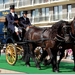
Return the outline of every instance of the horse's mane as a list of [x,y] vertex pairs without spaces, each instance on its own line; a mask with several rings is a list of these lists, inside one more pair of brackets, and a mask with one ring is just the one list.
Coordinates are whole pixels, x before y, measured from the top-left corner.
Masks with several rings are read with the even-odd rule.
[[61,27],[62,23],[65,23],[67,26],[69,24],[68,21],[61,20],[52,25],[52,29],[56,29],[54,28],[58,29],[59,27],[60,25]]

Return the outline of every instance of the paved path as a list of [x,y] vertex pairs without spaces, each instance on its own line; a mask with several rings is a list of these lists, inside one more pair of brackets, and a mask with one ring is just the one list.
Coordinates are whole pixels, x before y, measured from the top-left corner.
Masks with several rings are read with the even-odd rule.
[[68,59],[62,59],[63,62],[67,62],[72,63],[75,61]]
[[13,73],[18,74],[25,74],[22,72],[18,72],[9,70],[1,69],[0,70],[0,74],[6,73],[4,74],[8,73],[6,74],[11,73],[12,73],[15,74]]

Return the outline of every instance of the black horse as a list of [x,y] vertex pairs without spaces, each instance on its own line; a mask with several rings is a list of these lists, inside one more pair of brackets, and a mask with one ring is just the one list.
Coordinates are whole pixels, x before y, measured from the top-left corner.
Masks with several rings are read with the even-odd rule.
[[[75,71],[75,18],[72,20],[74,21],[68,22],[69,27],[68,31],[66,26],[64,31],[69,33],[67,35],[66,33],[64,34],[66,41],[65,42],[61,42],[60,44],[62,48],[58,51],[60,51],[60,58],[57,63],[58,70],[59,70],[59,66],[60,62],[64,55],[64,53],[66,49],[70,49],[71,48],[73,52],[74,62],[74,66],[73,71]],[[67,21],[66,20],[66,22],[67,22]]]
[[[48,55],[48,60],[49,58],[48,62],[49,60],[52,65],[53,72],[55,72],[59,71],[57,60],[57,53],[59,49],[60,45],[61,47],[61,41],[63,44],[65,40],[66,41],[65,37],[66,38],[67,37],[63,34],[68,34],[68,31],[66,30],[70,30],[67,28],[70,28],[68,22],[62,20],[60,21],[56,23],[52,26],[53,27],[47,28],[43,29],[45,28],[41,28],[33,26],[29,28],[30,29],[26,31],[25,35],[25,39],[28,40],[32,41],[34,43],[29,44],[30,52],[32,53],[33,57],[35,57],[34,54],[34,52],[35,48],[39,46],[43,48],[43,50],[45,50],[46,51]],[[29,62],[28,63],[31,61],[29,60],[28,59]],[[41,60],[42,62],[42,57]]]

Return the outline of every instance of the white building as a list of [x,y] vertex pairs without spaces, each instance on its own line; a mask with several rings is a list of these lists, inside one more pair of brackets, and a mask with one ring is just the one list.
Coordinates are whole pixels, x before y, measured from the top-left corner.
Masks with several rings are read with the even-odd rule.
[[22,16],[22,11],[27,10],[28,12],[28,17],[29,17],[32,24],[32,25],[41,26],[49,26],[56,22],[60,20],[68,20],[69,21],[73,19],[75,15],[75,0],[0,0],[0,12],[5,10],[9,10],[10,4],[13,4],[14,3],[16,7],[16,13],[20,16],[18,17]]

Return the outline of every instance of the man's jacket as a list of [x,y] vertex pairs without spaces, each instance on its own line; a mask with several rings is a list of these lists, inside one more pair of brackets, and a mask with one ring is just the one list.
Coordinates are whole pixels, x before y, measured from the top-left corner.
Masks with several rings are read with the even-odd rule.
[[10,13],[6,16],[7,22],[8,22],[7,27],[12,30],[13,33],[15,30],[14,25],[15,27],[15,25],[14,21],[19,19],[18,18],[17,14],[16,13],[13,17],[11,13]]
[[24,27],[28,27],[26,26],[31,25],[29,18],[24,19],[24,17],[20,17],[19,21],[20,19],[20,24]]

